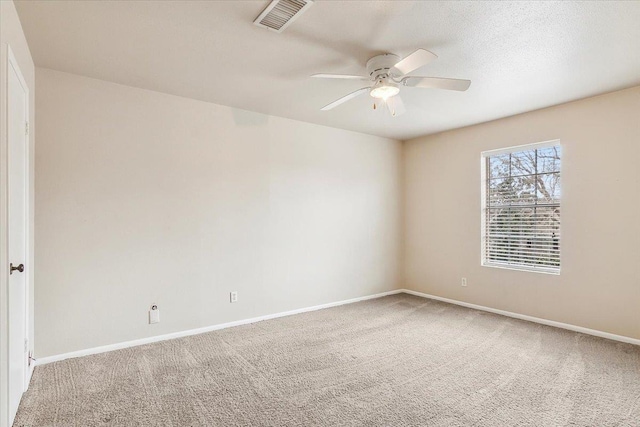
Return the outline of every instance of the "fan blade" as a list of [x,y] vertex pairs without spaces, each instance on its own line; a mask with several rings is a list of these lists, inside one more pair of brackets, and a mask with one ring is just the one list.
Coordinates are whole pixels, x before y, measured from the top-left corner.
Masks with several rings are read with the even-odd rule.
[[422,67],[432,61],[437,59],[437,55],[429,51],[422,49],[417,49],[417,50],[400,61],[396,63],[393,69],[404,75],[408,74]]
[[369,80],[371,79],[365,76],[350,75],[332,74],[315,74],[310,77],[317,78],[339,79],[358,80]]
[[466,91],[469,87],[472,81],[468,80],[444,78],[428,77],[416,77],[410,76],[402,79],[403,85],[411,87],[432,88],[461,91]]
[[406,111],[405,107],[402,100],[398,94],[386,100],[387,107],[392,116],[396,117],[405,113]]
[[326,111],[334,108],[339,105],[352,99],[362,94],[363,93],[370,91],[370,87],[366,87],[357,90],[327,105],[320,110],[325,111]]

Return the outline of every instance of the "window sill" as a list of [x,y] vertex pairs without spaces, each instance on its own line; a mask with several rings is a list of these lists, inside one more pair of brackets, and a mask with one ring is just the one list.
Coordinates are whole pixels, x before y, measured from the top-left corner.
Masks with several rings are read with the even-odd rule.
[[560,269],[527,267],[528,266],[519,266],[506,264],[481,262],[482,267],[488,267],[502,269],[529,272],[556,275],[560,275]]

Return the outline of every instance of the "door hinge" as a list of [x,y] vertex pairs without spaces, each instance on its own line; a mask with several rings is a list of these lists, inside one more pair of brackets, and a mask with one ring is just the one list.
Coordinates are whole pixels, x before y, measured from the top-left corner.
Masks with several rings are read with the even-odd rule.
[[27,352],[28,350],[28,339],[25,339],[24,344],[24,352]]
[[25,135],[28,135],[29,133],[29,122],[25,122]]

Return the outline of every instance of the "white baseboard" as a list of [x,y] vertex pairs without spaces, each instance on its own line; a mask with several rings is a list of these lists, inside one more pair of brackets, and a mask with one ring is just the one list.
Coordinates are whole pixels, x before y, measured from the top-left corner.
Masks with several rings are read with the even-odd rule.
[[194,329],[155,336],[71,352],[37,359],[32,366],[38,366],[66,359],[101,353],[172,339],[194,335],[241,325],[323,309],[382,297],[400,293],[404,293],[457,305],[473,309],[480,310],[518,319],[569,330],[612,340],[636,345],[640,345],[640,339],[633,338],[609,333],[555,321],[535,317],[460,301],[428,294],[406,289],[400,289],[372,295],[324,304],[251,318]]
[[372,299],[378,298],[403,292],[403,290],[393,290],[385,292],[367,296],[334,302],[288,311],[225,323],[194,329],[166,334],[97,347],[75,351],[57,355],[40,358],[38,358],[33,365],[38,366],[66,359],[101,353],[167,340],[199,334],[222,329],[293,315],[362,301]]
[[582,327],[555,321],[535,317],[507,311],[455,300],[437,296],[406,289],[402,289],[401,292],[421,297],[440,301],[469,308],[493,313],[505,316],[550,326],[582,333],[612,340],[636,345],[640,345],[640,339],[633,338]]

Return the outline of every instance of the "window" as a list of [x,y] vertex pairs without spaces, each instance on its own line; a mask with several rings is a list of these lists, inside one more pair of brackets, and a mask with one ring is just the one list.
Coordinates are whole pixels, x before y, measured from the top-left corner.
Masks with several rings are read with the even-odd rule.
[[482,153],[483,161],[483,220],[482,265],[556,273],[560,273],[560,211],[561,189],[560,183],[561,151],[559,141],[548,142]]

